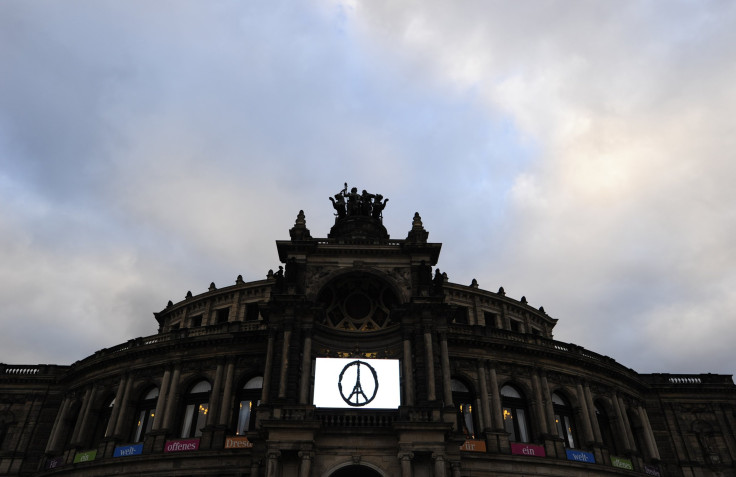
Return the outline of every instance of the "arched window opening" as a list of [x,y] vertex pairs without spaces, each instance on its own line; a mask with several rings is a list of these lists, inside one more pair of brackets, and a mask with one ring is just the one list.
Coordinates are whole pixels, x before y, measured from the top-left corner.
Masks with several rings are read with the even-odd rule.
[[374,470],[369,467],[362,465],[348,465],[350,466],[343,467],[336,471],[331,474],[330,477],[381,477],[381,474]]
[[558,436],[563,439],[565,447],[570,448],[575,448],[577,440],[574,419],[574,411],[569,403],[561,394],[553,393],[552,398],[553,405],[555,416],[555,420]]
[[529,442],[529,431],[527,417],[528,414],[527,409],[526,400],[521,392],[511,385],[504,385],[501,390],[501,396],[505,432],[509,433],[511,442]]
[[464,383],[456,379],[451,379],[452,398],[457,410],[456,418],[458,431],[464,434],[466,438],[471,439],[476,437],[474,418],[474,398],[473,394]]
[[235,427],[235,434],[239,436],[255,429],[255,413],[256,407],[260,404],[260,400],[263,384],[263,376],[258,376],[250,379],[245,384],[239,391],[236,402],[237,408],[237,419]]
[[211,389],[209,382],[203,380],[196,383],[187,394],[184,403],[184,415],[182,421],[181,437],[186,438],[197,437],[201,436],[203,427],[206,425],[206,419],[208,410],[209,396]]
[[603,403],[599,401],[595,401],[594,406],[597,420],[601,434],[604,446],[612,453],[617,453],[616,440],[614,439],[611,424],[611,420],[607,411]]
[[647,457],[644,453],[646,449],[645,443],[644,430],[643,426],[640,419],[638,415],[630,409],[626,410],[629,422],[631,427],[632,433],[634,440],[633,444],[635,448],[634,450],[638,450],[642,456]]
[[93,444],[97,444],[104,438],[112,413],[114,406],[114,396],[111,396],[103,401],[102,407],[99,412],[99,416],[93,434]]
[[136,422],[135,422],[131,438],[132,442],[138,442],[142,441],[146,434],[151,431],[154,422],[156,405],[159,392],[158,388],[153,387],[143,394],[137,405],[135,414]]

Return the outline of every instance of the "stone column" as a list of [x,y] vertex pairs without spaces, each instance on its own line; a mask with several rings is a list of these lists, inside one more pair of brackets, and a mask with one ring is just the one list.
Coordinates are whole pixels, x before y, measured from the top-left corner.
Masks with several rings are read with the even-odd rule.
[[412,464],[411,462],[414,456],[412,452],[402,452],[397,456],[400,460],[401,472],[401,477],[412,477]]
[[603,440],[602,435],[598,421],[594,403],[592,399],[590,388],[587,382],[584,387],[585,396],[588,407],[589,413],[589,418],[592,425],[592,428],[595,439],[595,442],[602,443]]
[[91,388],[89,397],[84,414],[79,432],[76,440],[81,444],[86,445],[88,440],[89,434],[88,430],[90,423],[90,418],[91,410],[94,405],[97,394],[98,389],[96,385],[92,385]]
[[300,387],[299,403],[305,405],[307,404],[311,380],[311,367],[312,363],[311,350],[311,345],[312,341],[309,330],[306,330],[304,339],[302,363],[302,369]]
[[625,422],[623,417],[622,412],[618,398],[614,393],[611,398],[615,413],[617,422],[617,427],[619,438],[625,449],[631,449],[631,445],[629,440]]
[[452,477],[461,477],[461,462],[453,461],[451,464]]
[[234,363],[230,360],[227,364],[225,375],[225,381],[224,390],[221,409],[220,408],[219,424],[223,426],[227,426],[229,422],[232,405],[233,382],[234,376]]
[[424,331],[425,355],[426,362],[427,384],[427,399],[430,401],[435,401],[436,399],[435,385],[434,362],[432,342],[432,335],[430,327],[426,327]]
[[[736,459],[736,440],[733,433],[736,428],[734,425],[733,413],[726,409],[725,408],[724,404],[715,408],[715,413],[718,420],[721,424],[720,425],[725,442],[732,460]],[[656,440],[653,439],[656,446]]]
[[443,397],[445,406],[453,406],[453,402],[451,384],[451,376],[449,356],[447,341],[447,333],[444,332],[440,334],[441,369],[442,368]]
[[299,477],[310,477],[311,473],[311,462],[313,457],[311,452],[305,451],[299,451],[298,455],[300,460],[299,469]]
[[643,406],[638,406],[638,413],[641,421],[644,428],[644,432],[646,443],[648,447],[650,457],[653,459],[660,460],[660,457],[654,436],[651,427],[646,410]]
[[290,330],[285,330],[283,334],[283,343],[281,363],[280,371],[279,388],[278,398],[286,398],[286,391],[288,367],[288,363],[290,342],[292,331]]
[[120,407],[117,417],[114,434],[114,436],[121,436],[125,428],[126,420],[127,417],[131,391],[134,379],[132,375],[128,375],[122,397],[119,403]]
[[275,338],[274,335],[274,331],[270,331],[267,344],[267,349],[264,373],[263,375],[264,379],[261,398],[261,403],[264,404],[268,402],[269,398],[270,387],[271,377],[271,371],[273,364],[273,350]]
[[123,375],[120,380],[116,393],[114,400],[113,408],[108,423],[105,434],[105,437],[108,437],[114,434],[115,429],[117,420],[120,412],[122,399],[123,399],[123,392],[126,386],[127,376]]
[[414,386],[413,382],[411,342],[408,334],[405,334],[403,341],[403,356],[404,392],[404,404],[409,406],[414,405]]
[[85,392],[79,412],[75,424],[70,441],[71,445],[76,445],[78,440],[78,436],[79,436],[84,418],[88,409],[89,404],[90,400],[91,387],[88,387]]
[[483,431],[485,431],[492,428],[490,405],[488,395],[488,391],[485,366],[483,361],[479,360],[477,364],[477,373],[478,371],[480,389],[479,392],[480,396],[483,421],[482,420]]
[[546,400],[545,405],[547,423],[551,434],[556,434],[556,426],[554,408],[549,387],[548,381],[545,373],[542,373],[541,376],[542,392]]
[[581,411],[579,414],[582,422],[585,435],[586,443],[593,442],[595,438],[594,438],[590,416],[584,391],[582,386],[579,382],[576,386],[577,396],[580,403],[580,407]]
[[206,426],[212,426],[217,424],[218,419],[218,415],[217,415],[221,405],[222,385],[222,380],[224,368],[224,364],[220,361],[217,365],[215,378],[210,397],[209,408],[207,413]]
[[62,402],[62,404],[55,420],[45,452],[48,454],[52,454],[58,450],[58,440],[66,421],[69,408],[71,404],[71,400],[69,397],[65,397]]
[[629,449],[635,450],[635,441],[633,435],[632,429],[628,418],[627,409],[624,401],[621,396],[616,395],[617,399],[618,399],[621,412],[623,419],[622,423],[623,423],[630,445]]
[[434,477],[446,477],[446,470],[445,459],[444,455],[440,454],[434,454],[432,455],[434,462]]
[[171,380],[170,390],[167,398],[165,411],[164,414],[163,429],[172,430],[171,427],[173,423],[173,415],[175,411],[177,398],[180,375],[180,369],[181,365],[177,363],[174,368],[173,374]]
[[494,429],[499,430],[504,429],[502,405],[500,394],[495,368],[490,364],[489,370],[493,412],[491,416]]
[[171,374],[170,370],[167,367],[162,378],[161,386],[155,409],[154,420],[152,427],[152,431],[158,430],[162,427],[163,415],[170,382]]
[[278,460],[281,454],[279,450],[270,450],[267,454],[266,477],[278,477]]
[[548,421],[545,416],[546,416],[544,409],[544,403],[542,397],[541,388],[538,375],[536,371],[532,371],[532,384],[534,396],[534,408],[536,412],[540,427],[540,430],[543,435],[551,434],[548,428]]

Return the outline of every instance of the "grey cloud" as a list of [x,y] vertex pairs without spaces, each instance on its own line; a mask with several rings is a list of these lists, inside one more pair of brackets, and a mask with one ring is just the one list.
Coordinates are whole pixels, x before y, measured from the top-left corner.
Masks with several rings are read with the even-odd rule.
[[[440,268],[461,284],[477,278],[484,289],[505,286],[511,297],[525,296],[560,320],[556,336],[611,356],[641,371],[733,372],[733,361],[723,339],[736,331],[727,319],[733,303],[733,228],[729,124],[734,111],[729,64],[733,10],[718,4],[677,3],[667,10],[638,3],[575,5],[560,1],[536,5],[472,2],[459,7],[443,2],[279,5],[271,3],[79,3],[41,6],[10,1],[0,22],[0,57],[11,73],[0,78],[0,197],[10,210],[2,216],[4,261],[13,267],[1,275],[2,322],[18,324],[13,339],[0,343],[13,361],[74,362],[95,349],[156,331],[152,313],[191,290],[201,294],[212,280],[223,287],[241,273],[246,280],[259,279],[278,265],[273,240],[284,238],[301,208],[314,237],[327,235],[332,219],[328,198],[346,182],[390,197],[385,222],[393,237],[404,238],[415,210],[421,213],[432,240],[444,242]],[[719,334],[700,334],[698,326],[718,328]],[[671,352],[677,346],[698,358]],[[699,338],[686,348],[687,336]]]

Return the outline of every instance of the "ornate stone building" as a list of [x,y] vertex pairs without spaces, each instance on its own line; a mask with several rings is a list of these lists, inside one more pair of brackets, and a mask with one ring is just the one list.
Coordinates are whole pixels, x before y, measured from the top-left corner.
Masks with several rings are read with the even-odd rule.
[[391,239],[382,224],[383,198],[346,189],[332,198],[336,220],[327,238],[312,238],[301,211],[288,239],[275,242],[283,266],[260,281],[244,282],[191,295],[155,314],[160,332],[102,350],[70,366],[0,365],[0,475],[100,475],[321,477],[600,476],[736,476],[736,388],[729,375],[641,374],[595,352],[553,339],[554,318],[520,300],[477,287],[452,283],[436,268],[442,244],[430,242],[418,213],[405,239]]

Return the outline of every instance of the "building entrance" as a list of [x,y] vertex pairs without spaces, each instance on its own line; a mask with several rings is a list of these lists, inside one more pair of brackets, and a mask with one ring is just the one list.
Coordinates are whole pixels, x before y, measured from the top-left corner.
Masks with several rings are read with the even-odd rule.
[[330,477],[382,477],[380,473],[373,469],[369,467],[360,465],[348,465],[350,466],[343,467],[330,474]]

